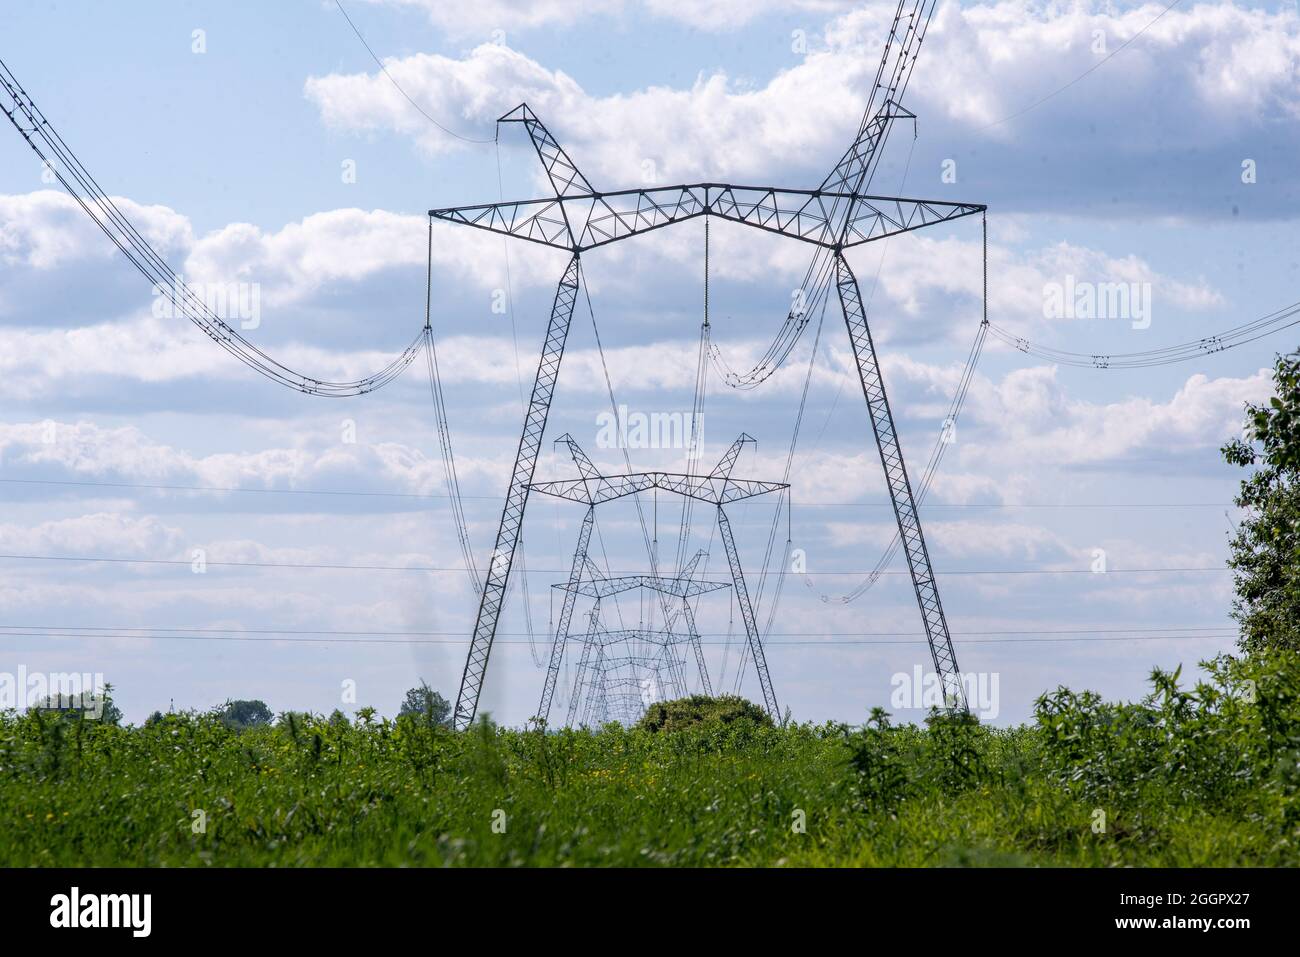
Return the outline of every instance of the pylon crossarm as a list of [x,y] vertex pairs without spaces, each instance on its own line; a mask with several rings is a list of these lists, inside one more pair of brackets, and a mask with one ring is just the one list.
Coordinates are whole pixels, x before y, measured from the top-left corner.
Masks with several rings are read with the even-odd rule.
[[498,119],[498,123],[522,123],[525,127],[556,194],[562,196],[592,192],[592,187],[567,153],[525,102],[516,108]]
[[706,183],[561,196],[539,199],[433,209],[428,214],[435,219],[473,227],[561,249],[584,251],[705,215],[768,231],[832,250],[838,244],[856,245],[984,211],[984,205],[934,200],[874,196],[849,192]]
[[969,216],[983,211],[983,207],[967,204],[906,200],[877,200],[870,203],[862,202],[854,203],[847,218],[843,235],[842,246],[846,248]]
[[554,441],[554,445],[565,445],[584,480],[599,480],[600,474],[585,452],[569,433],[565,433]]
[[892,121],[896,119],[916,119],[916,114],[890,101],[886,101],[875,115],[861,127],[857,136],[836,165],[821,184],[820,189],[835,193],[840,193],[857,189],[877,157],[879,147],[885,136]]
[[582,479],[530,483],[529,490],[545,495],[577,502],[598,504],[656,489],[713,504],[726,504],[790,488],[788,483],[780,483],[719,477],[656,472],[603,476],[598,483]]
[[732,444],[720,459],[718,463],[709,474],[710,478],[715,480],[720,479],[725,480],[729,479],[733,468],[741,452],[746,445],[756,444],[754,439],[746,433],[742,433]]
[[730,582],[695,580],[688,578],[667,578],[649,575],[630,575],[632,576],[597,577],[576,581],[571,577],[570,582],[554,584],[552,588],[593,598],[604,597],[640,588],[645,588],[678,598],[694,597],[706,593],[731,587]]
[[953,645],[940,599],[913,494],[856,278],[844,257],[836,256],[836,283],[894,510],[936,673],[940,679],[948,709],[966,711],[967,704]]
[[[657,646],[670,643],[679,644],[690,640],[690,636],[680,632],[671,632],[660,629],[638,628],[623,628],[619,629],[601,629],[592,639],[603,645],[615,645],[623,643],[638,642]],[[631,660],[631,656],[621,660]]]
[[694,573],[700,562],[708,553],[703,549],[698,549],[695,554],[681,571],[681,577],[689,579],[693,577]]
[[532,480],[578,293],[578,259],[576,255],[571,258],[558,286],[514,465],[512,476],[493,552],[488,563],[479,609],[453,716],[453,727],[463,730],[471,724],[477,711],[479,697],[497,627],[527,502],[529,484]]

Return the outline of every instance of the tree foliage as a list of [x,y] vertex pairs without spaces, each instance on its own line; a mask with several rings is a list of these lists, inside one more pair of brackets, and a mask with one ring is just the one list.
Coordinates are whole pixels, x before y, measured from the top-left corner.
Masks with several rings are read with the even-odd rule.
[[90,693],[66,695],[52,695],[33,705],[36,710],[48,713],[56,713],[64,717],[79,717],[89,720],[97,720],[106,724],[119,725],[123,716],[121,711],[112,699],[112,685],[106,685],[100,694]]
[[228,700],[219,710],[219,716],[224,724],[234,730],[243,730],[270,725],[274,717],[269,707],[264,701],[253,699],[251,700]]
[[694,695],[689,697],[654,703],[649,706],[637,726],[651,732],[674,731],[702,724],[722,724],[747,723],[764,726],[772,726],[772,720],[761,707],[756,704],[738,696],[720,696]]
[[1300,650],[1300,352],[1277,358],[1274,370],[1275,395],[1265,404],[1247,404],[1247,435],[1223,447],[1225,461],[1254,471],[1242,481],[1235,503],[1247,513],[1232,539],[1229,565],[1234,569],[1236,589],[1233,614],[1241,626],[1240,648],[1250,654],[1269,648]]
[[420,685],[408,690],[399,710],[399,718],[405,717],[429,727],[451,725],[449,720],[452,708],[451,703],[438,692],[432,689],[423,680]]

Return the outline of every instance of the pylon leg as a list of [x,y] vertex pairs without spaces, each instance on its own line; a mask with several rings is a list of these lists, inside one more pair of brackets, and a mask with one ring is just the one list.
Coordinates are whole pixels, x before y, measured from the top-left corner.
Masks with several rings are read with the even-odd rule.
[[888,486],[935,669],[940,679],[947,708],[966,712],[967,702],[948,627],[939,596],[905,464],[885,390],[858,283],[842,253],[836,253],[837,287]]
[[711,682],[708,672],[701,641],[697,628],[693,613],[688,600],[683,598],[683,611],[685,616],[687,629],[695,656],[703,693],[708,696],[712,697],[713,693]]
[[590,662],[592,649],[598,637],[601,599],[597,598],[589,617],[589,623],[574,681],[565,724],[572,728],[583,691]]
[[595,517],[594,506],[589,506],[581,527],[578,544],[574,554],[567,590],[565,592],[552,646],[548,669],[537,714],[538,720],[547,721],[549,717],[575,604],[578,596],[577,589],[585,565]]
[[717,519],[732,576],[734,592],[742,613],[750,650],[759,679],[766,709],[773,720],[780,721],[780,715],[761,639],[740,563],[730,524],[723,508],[720,504],[717,509]]
[[453,720],[455,729],[465,730],[474,720],[528,498],[528,485],[532,480],[578,292],[578,257],[576,253],[570,260],[558,286],[546,335],[494,549],[490,557],[475,628],[463,673]]
[[683,661],[678,657],[674,645],[667,642],[664,646],[664,657],[675,696],[681,698],[686,697],[688,692]]
[[598,648],[595,662],[592,669],[594,676],[590,679],[587,691],[587,698],[582,723],[590,727],[594,719],[602,724],[608,721],[605,698],[604,645]]

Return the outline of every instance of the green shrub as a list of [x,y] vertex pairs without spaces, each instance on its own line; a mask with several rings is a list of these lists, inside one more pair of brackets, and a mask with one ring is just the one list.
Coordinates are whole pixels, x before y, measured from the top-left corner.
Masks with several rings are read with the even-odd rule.
[[723,725],[746,724],[764,727],[772,727],[773,723],[769,715],[758,705],[738,696],[711,697],[704,695],[694,695],[689,697],[654,703],[648,709],[636,727],[651,732],[676,731],[701,725]]
[[1242,660],[1226,656],[1202,663],[1210,677],[1187,690],[1179,685],[1181,670],[1151,672],[1152,693],[1138,703],[1108,703],[1092,692],[1077,693],[1064,688],[1040,697],[1036,703],[1037,724],[1042,734],[1044,771],[1052,781],[1086,799],[1158,807],[1171,801],[1215,808],[1237,807],[1247,794],[1291,815],[1296,815],[1294,799],[1300,779],[1293,771],[1300,753],[1300,660],[1294,653],[1260,651]]

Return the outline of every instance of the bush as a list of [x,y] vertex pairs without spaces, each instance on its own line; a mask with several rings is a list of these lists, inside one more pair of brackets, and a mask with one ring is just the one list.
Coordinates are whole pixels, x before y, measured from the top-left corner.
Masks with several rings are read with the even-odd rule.
[[452,704],[438,692],[430,688],[428,684],[422,681],[420,685],[408,690],[400,707],[398,717],[408,719],[429,727],[439,726],[451,727],[451,718]]
[[738,696],[711,697],[704,695],[695,695],[690,697],[652,703],[636,726],[648,732],[675,731],[702,725],[730,725],[740,723],[772,728],[773,722],[769,715],[758,705]]
[[873,709],[866,725],[857,730],[843,729],[843,734],[859,797],[869,806],[894,809],[905,800],[925,793],[954,795],[988,782],[994,778],[985,754],[990,742],[990,731],[968,714],[950,714],[932,710],[924,730],[914,725],[892,726],[887,712],[878,707]]
[[1218,809],[1237,808],[1250,795],[1294,818],[1299,813],[1294,800],[1300,779],[1293,771],[1300,753],[1300,660],[1292,653],[1261,650],[1242,660],[1226,656],[1202,663],[1210,677],[1189,688],[1180,687],[1180,672],[1152,671],[1152,694],[1136,703],[1108,703],[1092,692],[1075,693],[1063,688],[1040,697],[1035,707],[1043,743],[1044,772],[1060,786],[1089,800],[1145,804],[1158,808],[1170,800]]
[[268,705],[260,700],[229,700],[219,708],[217,713],[222,723],[233,730],[241,731],[270,725],[274,717]]

